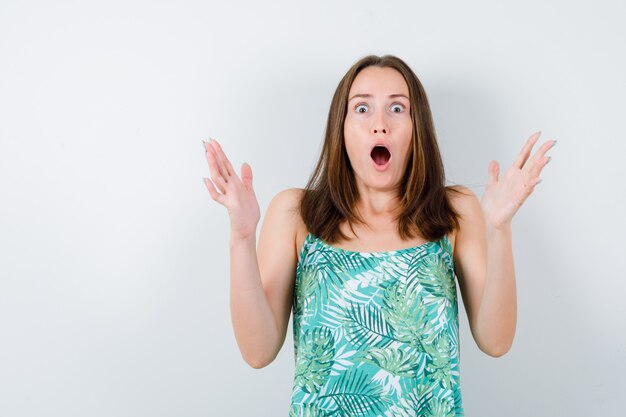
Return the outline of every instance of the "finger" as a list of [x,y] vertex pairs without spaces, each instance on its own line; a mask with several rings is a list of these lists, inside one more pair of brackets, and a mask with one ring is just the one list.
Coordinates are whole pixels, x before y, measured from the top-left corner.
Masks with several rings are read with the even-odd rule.
[[500,180],[498,179],[499,173],[499,165],[497,161],[492,160],[489,164],[488,172],[489,178],[489,185],[497,183]]
[[223,150],[220,144],[214,139],[212,139],[211,144],[214,144],[219,159],[221,163],[225,168],[228,175],[229,176],[235,175],[235,171],[232,166],[230,162],[223,151]]
[[228,183],[229,176],[226,169],[219,158],[217,152],[215,148],[211,143],[213,141],[211,138],[211,142],[206,142],[204,143],[207,143],[207,157],[210,153],[213,157],[213,161],[215,161],[216,168],[219,173],[222,177],[224,181],[224,182]]
[[543,180],[537,176],[538,177],[533,177],[528,179],[524,181],[524,186],[525,188],[527,193],[529,194],[533,191],[535,186]]
[[[525,172],[523,172],[523,182],[525,193],[529,195],[534,189],[537,184],[541,182],[539,176],[543,167],[549,162],[550,157],[547,157],[539,163],[533,162],[532,165],[532,168]],[[529,162],[528,166],[532,164],[530,163]]]
[[223,199],[223,194],[218,193],[218,192],[215,187],[212,183],[210,179],[206,178],[203,178],[205,184],[211,196],[211,197],[214,201],[218,201],[219,203],[224,204]]
[[541,146],[538,150],[535,155],[536,155],[538,159],[544,158],[546,152],[553,147],[556,142],[556,140],[549,140],[551,141],[547,141],[543,144]]
[[532,135],[528,139],[517,158],[513,166],[520,170],[527,160],[533,147],[541,134],[540,130]]
[[245,189],[249,191],[252,190],[252,178],[253,180],[252,171],[250,165],[244,162],[244,163],[241,168],[241,176]]
[[208,149],[206,154],[208,161],[211,174],[211,178],[221,193],[225,193],[226,182],[223,177],[218,168],[218,165],[213,151]]
[[531,194],[533,192],[536,185],[541,182],[540,178],[537,177],[524,182],[525,195],[527,196]]
[[532,176],[538,176],[542,168],[549,162],[550,158],[549,156],[545,156],[545,153],[553,146],[556,141],[546,141],[528,161],[524,167],[524,170],[534,175]]
[[544,167],[550,162],[551,158],[550,156],[545,156],[532,165],[532,167],[529,172],[531,177],[535,178],[539,176]]

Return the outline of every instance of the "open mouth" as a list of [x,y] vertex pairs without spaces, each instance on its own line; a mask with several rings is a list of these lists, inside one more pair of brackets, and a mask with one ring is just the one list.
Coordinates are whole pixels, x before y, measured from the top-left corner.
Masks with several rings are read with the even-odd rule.
[[385,146],[379,145],[373,148],[371,152],[371,157],[376,164],[376,165],[383,166],[389,161],[391,155],[388,149]]

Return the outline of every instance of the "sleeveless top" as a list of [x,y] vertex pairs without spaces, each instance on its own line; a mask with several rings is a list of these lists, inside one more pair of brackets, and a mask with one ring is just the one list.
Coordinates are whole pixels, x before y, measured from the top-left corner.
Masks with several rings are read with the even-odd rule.
[[293,331],[295,358],[295,369],[289,417],[397,416],[432,417],[464,416],[460,386],[459,360],[458,309],[452,247],[447,235],[437,241],[430,241],[416,247],[384,252],[357,252],[333,247],[309,232],[298,257],[293,300]]

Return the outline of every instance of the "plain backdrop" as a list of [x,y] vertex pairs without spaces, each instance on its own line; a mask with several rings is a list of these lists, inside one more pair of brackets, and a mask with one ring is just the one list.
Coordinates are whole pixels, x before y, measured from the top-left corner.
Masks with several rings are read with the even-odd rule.
[[538,144],[557,138],[540,183],[513,220],[513,240],[518,296],[518,320],[514,346],[504,357],[491,358],[479,350],[471,335],[461,297],[459,303],[462,395],[467,416],[622,416],[626,374],[625,244],[625,75],[626,7],[622,1],[431,2],[419,1],[214,2],[206,1],[0,1],[0,417],[45,416],[287,416],[294,371],[292,326],[278,358],[264,369],[253,369],[242,360],[231,326],[229,304],[229,219],[225,208],[211,199],[202,178],[210,175],[201,140],[217,137],[238,172],[244,161],[251,165],[262,217],[272,196],[286,188],[304,186],[319,155],[330,101],[341,77],[355,61],[368,54],[394,54],[409,63],[428,93],[448,181],[469,186],[480,198],[486,184],[489,160],[499,160],[502,172],[512,164],[527,138],[538,129],[543,132]]

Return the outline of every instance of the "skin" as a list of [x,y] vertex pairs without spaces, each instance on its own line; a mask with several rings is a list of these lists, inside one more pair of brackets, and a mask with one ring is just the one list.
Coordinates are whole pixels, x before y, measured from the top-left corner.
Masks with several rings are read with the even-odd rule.
[[[412,136],[412,123],[408,87],[402,75],[394,69],[371,66],[362,70],[354,80],[349,93],[348,108],[344,126],[345,147],[354,171],[360,198],[357,208],[365,219],[377,220],[382,223],[389,223],[399,203],[397,188],[406,167]],[[387,144],[391,154],[390,164],[386,170],[381,172],[377,171],[370,155],[371,147],[381,138]],[[405,97],[390,97],[388,96],[402,94]],[[357,97],[364,94],[371,95],[371,97]]]
[[[231,277],[232,316],[238,342],[246,361],[256,368],[265,366],[273,360],[283,344],[291,307],[291,288],[297,255],[306,232],[304,225],[290,214],[297,205],[301,189],[289,189],[280,193],[270,202],[259,242],[257,266],[254,244],[256,225],[259,219],[259,209],[252,185],[252,171],[248,164],[242,164],[240,181],[217,140],[205,145],[212,180],[204,179],[212,199],[227,207],[231,222],[231,262]],[[515,333],[517,314],[516,282],[513,260],[511,225],[513,217],[540,181],[539,176],[550,158],[546,153],[557,141],[545,141],[531,157],[532,150],[540,135],[537,131],[529,137],[512,165],[501,176],[498,161],[490,161],[488,169],[488,183],[481,200],[467,187],[457,187],[464,193],[452,197],[452,203],[461,215],[460,226],[452,237],[455,269],[472,334],[479,348],[488,355],[495,357],[502,356],[511,348]],[[361,198],[357,206],[371,230],[384,232],[388,237],[395,233],[391,220],[398,205],[395,191],[407,162],[411,133],[411,121],[408,112],[408,100],[400,98],[389,99],[390,94],[408,94],[408,88],[401,75],[393,69],[369,67],[360,72],[350,89],[349,99],[355,94],[371,94],[369,98],[350,100],[344,130],[347,152],[354,170]],[[394,160],[385,172],[375,171],[370,155],[371,146],[379,137],[387,140]],[[365,233],[359,241],[376,246],[377,242],[373,233]],[[403,114],[396,102],[406,104]],[[354,107],[363,102],[359,114]],[[259,345],[260,340],[269,340],[266,345]],[[390,247],[400,248],[396,241]],[[368,249],[373,251],[388,249]]]

